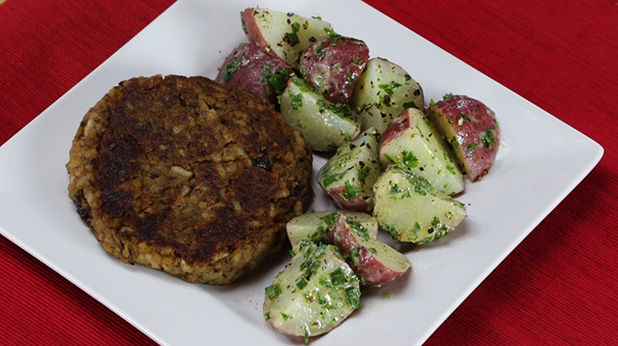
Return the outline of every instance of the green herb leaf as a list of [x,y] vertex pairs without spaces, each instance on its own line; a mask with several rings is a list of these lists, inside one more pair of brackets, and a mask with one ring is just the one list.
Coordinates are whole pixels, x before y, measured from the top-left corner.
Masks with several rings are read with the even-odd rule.
[[300,41],[297,34],[299,32],[300,28],[300,24],[296,22],[292,22],[290,26],[291,26],[292,32],[288,32],[284,34],[284,41],[292,46],[296,46],[295,45],[300,43]]
[[345,193],[341,194],[341,196],[344,200],[348,201],[352,199],[357,196],[361,195],[362,191],[363,190],[359,187],[352,185],[349,181],[345,181]]
[[275,298],[281,294],[281,287],[277,284],[276,284],[266,287],[265,292],[268,299],[271,300]]
[[497,141],[494,135],[493,129],[489,129],[484,131],[480,134],[483,144],[489,149],[493,148],[492,147],[496,142]]
[[348,302],[352,308],[354,310],[358,309],[361,307],[360,298],[360,291],[354,287],[350,287],[346,289],[346,295]]

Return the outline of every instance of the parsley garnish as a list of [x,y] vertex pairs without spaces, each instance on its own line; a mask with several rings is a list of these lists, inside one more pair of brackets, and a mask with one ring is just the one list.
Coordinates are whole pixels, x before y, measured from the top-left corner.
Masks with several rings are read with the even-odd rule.
[[403,104],[404,109],[411,108],[415,109],[419,109],[415,102],[411,101],[409,102],[407,102]]
[[354,310],[355,310],[361,307],[360,300],[360,291],[354,287],[350,287],[346,289],[346,295],[348,302],[352,308]]
[[326,28],[325,26],[324,30],[327,34],[329,36],[335,36],[339,35],[332,29],[330,28]]
[[419,161],[418,157],[415,156],[412,151],[403,150],[401,156],[402,156],[401,160],[391,155],[387,154],[385,154],[386,158],[392,163],[400,167],[404,167],[413,168],[418,166]]
[[265,288],[266,295],[269,300],[271,300],[280,295],[281,293],[281,289],[279,285],[278,284],[274,284]]
[[493,129],[489,129],[484,131],[483,131],[480,136],[482,141],[485,147],[486,146],[489,150],[496,143],[496,139],[494,135]]
[[224,72],[223,76],[225,82],[229,82],[231,79],[234,73],[238,71],[240,67],[241,59],[242,58],[233,58],[231,62],[224,67]]
[[341,195],[342,198],[347,201],[350,200],[355,197],[361,195],[362,191],[362,189],[349,183],[349,181],[345,181],[345,190],[346,192],[342,194]]
[[369,230],[360,223],[361,222],[351,220],[349,221],[348,222],[349,226],[360,234],[365,240],[369,240],[370,239]]
[[394,89],[396,89],[402,86],[403,85],[394,81],[392,81],[388,84],[382,84],[378,85],[378,88],[385,91],[389,96],[392,96],[394,93]]
[[302,95],[301,93],[295,94],[291,91],[293,90],[288,90],[288,94],[290,97],[291,101],[291,105],[294,110],[297,110],[302,107]]
[[294,23],[291,23],[292,32],[285,33],[284,38],[285,42],[286,42],[292,46],[294,46],[299,43],[300,43],[300,41],[297,34],[299,32],[300,28],[300,24],[296,22],[292,22]]
[[277,68],[273,71],[268,65],[263,65],[261,70],[263,70],[261,82],[270,85],[276,94],[281,94],[287,86],[287,80],[292,72],[290,68]]
[[340,285],[347,281],[346,279],[346,275],[342,268],[338,267],[329,274],[331,282],[334,285]]
[[326,224],[327,226],[327,228],[331,228],[333,226],[340,214],[339,212],[333,212],[321,218]]

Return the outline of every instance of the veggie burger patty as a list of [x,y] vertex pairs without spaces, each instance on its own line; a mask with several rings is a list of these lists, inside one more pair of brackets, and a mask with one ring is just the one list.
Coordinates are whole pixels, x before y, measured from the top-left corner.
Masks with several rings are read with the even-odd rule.
[[125,263],[138,264],[167,272],[189,282],[212,284],[230,284],[244,276],[281,248],[285,239],[285,225],[291,218],[302,214],[303,201],[311,192],[310,182],[312,159],[301,134],[295,130],[270,106],[247,92],[229,89],[205,77],[153,76],[126,80],[110,90],[84,117],[74,138],[67,169],[70,176],[69,193],[80,215],[105,250]]

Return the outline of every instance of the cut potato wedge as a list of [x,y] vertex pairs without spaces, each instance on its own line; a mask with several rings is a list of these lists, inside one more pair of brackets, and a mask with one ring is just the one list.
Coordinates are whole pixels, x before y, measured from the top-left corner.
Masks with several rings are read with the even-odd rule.
[[380,149],[380,161],[383,167],[395,164],[408,169],[415,174],[426,179],[437,189],[449,195],[453,195],[462,192],[464,188],[463,177],[456,162],[452,159],[449,148],[438,131],[433,126],[424,113],[418,109],[408,108],[388,127],[382,138]]
[[466,215],[465,206],[444,193],[436,189],[425,179],[415,175],[406,169],[392,166],[380,176],[374,186],[375,204],[373,215],[378,221],[381,229],[389,233],[396,241],[419,243],[426,243],[442,237],[451,231],[462,222]]
[[346,257],[347,262],[352,268],[356,274],[360,276],[361,284],[379,286],[395,279],[407,271],[412,266],[407,257],[386,244],[370,236],[367,231],[360,224],[348,221],[344,215],[340,214],[335,223],[328,233],[332,244],[338,247]]
[[297,128],[303,133],[306,143],[311,150],[322,152],[333,151],[343,144],[357,136],[360,131],[360,123],[357,115],[346,104],[334,104],[327,101],[319,94],[314,91],[301,79],[293,76],[288,82],[288,86],[281,96],[280,101],[281,113],[291,125]]
[[396,118],[407,108],[424,109],[424,99],[422,87],[401,67],[385,59],[379,58],[372,58],[367,63],[363,72],[356,83],[350,102],[351,107],[361,115],[364,130],[373,126],[379,133],[383,133],[391,122]]
[[338,249],[332,245],[318,244],[306,240],[300,244],[289,265],[275,277],[271,285],[265,289],[265,300],[263,308],[265,318],[277,330],[285,334],[297,336],[309,337],[326,333],[336,327],[354,311],[360,307],[360,285],[359,280],[350,267],[343,259]]
[[372,187],[382,170],[378,158],[379,143],[374,129],[369,129],[353,141],[340,147],[337,151],[318,172],[316,178],[320,185],[332,199],[335,205],[343,209],[354,210],[364,212],[371,212],[374,204]]
[[372,215],[365,213],[346,210],[328,210],[324,211],[311,211],[303,214],[292,219],[287,223],[286,227],[288,238],[293,249],[300,244],[302,240],[309,240],[318,243],[330,243],[327,233],[327,230],[331,228],[339,215],[344,215],[349,222],[357,223],[362,227],[367,230],[367,234],[372,238],[376,238],[378,233],[378,222]]
[[302,51],[312,43],[328,36],[331,31],[331,24],[318,18],[310,18],[288,13],[259,8],[247,8],[241,14],[241,18],[244,30],[249,41],[263,48],[272,50],[278,56],[286,62],[296,68],[299,68],[299,58]]
[[481,102],[475,99],[465,96],[454,96],[449,94],[439,102],[430,104],[429,112],[432,121],[442,134],[450,145],[461,168],[472,182],[478,181],[487,173],[494,163],[500,143],[500,129],[494,112]]

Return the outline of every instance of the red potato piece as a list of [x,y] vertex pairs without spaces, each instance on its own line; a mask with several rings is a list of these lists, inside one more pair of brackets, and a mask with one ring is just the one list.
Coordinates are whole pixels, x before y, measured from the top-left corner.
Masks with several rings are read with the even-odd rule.
[[281,94],[287,85],[287,82],[293,70],[291,66],[286,63],[274,54],[263,49],[251,43],[242,43],[229,54],[220,68],[217,76],[215,80],[233,89],[239,89],[247,91],[263,99],[272,104],[278,104],[277,96]]
[[352,111],[347,104],[334,104],[327,101],[310,87],[301,78],[291,77],[280,99],[280,111],[284,118],[293,126],[301,131],[309,148],[314,151],[323,152],[333,151],[351,139],[357,137],[360,132],[360,122],[356,113]]
[[307,48],[310,44],[328,36],[329,32],[332,32],[330,23],[323,21],[319,18],[299,16],[293,13],[288,13],[261,8],[248,8],[241,12],[241,19],[244,31],[249,41],[265,49],[270,50],[290,65],[298,68],[298,60],[302,51]]
[[316,176],[317,182],[327,193],[338,208],[363,212],[371,212],[374,204],[373,192],[372,188],[382,171],[378,159],[379,151],[378,135],[374,129],[368,129],[361,136],[350,142],[339,147],[336,153],[321,167]]
[[494,112],[480,101],[466,96],[453,96],[449,94],[441,101],[430,105],[428,112],[432,121],[450,145],[462,170],[472,182],[478,181],[487,174],[494,162],[500,143],[500,129]]
[[317,244],[305,239],[295,250],[290,263],[273,279],[272,284],[265,289],[265,293],[263,309],[265,319],[278,331],[287,335],[304,336],[306,343],[310,337],[327,333],[339,325],[356,310],[361,307],[360,298],[361,294],[359,280],[349,265],[341,258],[339,250],[335,246],[324,244]]
[[304,50],[300,59],[300,70],[309,85],[323,95],[326,100],[335,103],[348,103],[351,97],[356,82],[363,70],[369,58],[369,49],[363,41],[349,37],[339,36],[330,36],[314,43]]
[[381,135],[385,131],[389,124],[407,108],[424,108],[424,93],[419,83],[412,78],[401,66],[382,58],[372,58],[367,63],[363,72],[356,82],[349,105],[358,112],[362,121],[362,129],[374,127]]
[[407,271],[412,266],[407,257],[386,244],[372,237],[356,223],[348,222],[344,215],[340,215],[330,231],[329,235],[331,243],[336,246],[346,255],[348,264],[351,266],[355,273],[361,277],[361,283],[364,285],[382,285],[397,278]]
[[367,213],[345,210],[330,210],[314,211],[312,210],[290,220],[286,225],[286,230],[292,249],[296,248],[304,240],[308,240],[318,243],[329,243],[327,232],[341,214],[345,215],[349,222],[356,222],[366,229],[371,238],[377,238],[379,226],[377,221],[374,217]]
[[447,144],[443,140],[441,136],[422,111],[412,108],[408,108],[390,124],[382,137],[380,148],[380,161],[385,169],[390,165],[394,164],[405,168],[426,179],[437,189],[449,195],[458,194],[464,190],[464,181],[457,164],[453,159]]

